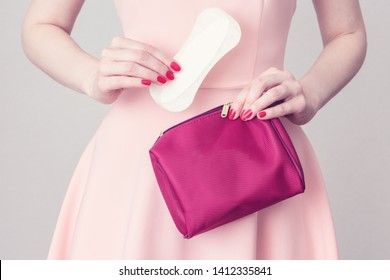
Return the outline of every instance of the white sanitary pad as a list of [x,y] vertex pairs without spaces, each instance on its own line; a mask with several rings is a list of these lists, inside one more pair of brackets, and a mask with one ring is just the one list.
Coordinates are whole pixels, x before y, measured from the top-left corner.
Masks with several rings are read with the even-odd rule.
[[169,82],[163,86],[155,85],[150,86],[150,92],[153,98],[159,105],[167,110],[174,112],[179,112],[188,108],[192,103],[200,85],[208,73],[212,68],[221,58],[238,44],[241,36],[241,32],[239,24],[229,15],[225,12],[216,8],[210,8],[199,14],[191,33],[182,47],[174,57],[182,67],[182,71],[175,73],[175,80]]

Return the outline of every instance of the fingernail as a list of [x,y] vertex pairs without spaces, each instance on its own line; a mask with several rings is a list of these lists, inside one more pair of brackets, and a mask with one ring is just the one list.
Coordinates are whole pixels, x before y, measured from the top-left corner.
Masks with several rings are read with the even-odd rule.
[[246,114],[247,110],[243,110],[240,115],[240,117],[243,121],[244,119],[244,115]]
[[149,80],[143,79],[142,81],[141,79],[141,83],[144,85],[149,86],[151,85],[151,81]]
[[252,110],[248,109],[250,110],[247,110],[243,116],[244,117],[244,121],[248,120],[249,119],[253,116],[253,114]]
[[181,68],[179,64],[175,62],[172,62],[170,65],[171,69],[177,72],[181,70]]
[[234,120],[236,116],[236,111],[234,109],[230,109],[228,116],[229,121],[230,120]]
[[264,118],[266,116],[266,112],[262,111],[257,114],[258,118]]
[[167,79],[170,80],[174,80],[175,76],[174,78],[174,75],[172,71],[167,71],[166,74]]
[[246,110],[242,113],[241,118],[241,119],[245,121],[251,118],[253,114],[252,110],[248,109],[250,110]]
[[166,78],[160,75],[157,77],[157,81],[161,83],[161,84],[165,84],[166,82]]

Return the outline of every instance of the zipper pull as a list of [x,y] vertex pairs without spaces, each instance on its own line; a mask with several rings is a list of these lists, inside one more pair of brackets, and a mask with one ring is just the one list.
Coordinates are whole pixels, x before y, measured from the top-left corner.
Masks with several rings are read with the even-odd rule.
[[228,103],[227,103],[223,105],[221,115],[222,118],[226,118],[228,114],[229,110],[231,106],[232,102]]

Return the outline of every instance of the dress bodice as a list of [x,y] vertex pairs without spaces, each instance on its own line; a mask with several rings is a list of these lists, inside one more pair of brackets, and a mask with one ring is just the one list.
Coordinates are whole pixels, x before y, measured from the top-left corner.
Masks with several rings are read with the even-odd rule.
[[172,56],[180,49],[190,32],[198,14],[206,8],[215,7],[222,9],[234,17],[240,25],[242,33],[241,39],[237,47],[220,60],[210,72],[203,83],[201,88],[229,88],[242,87],[267,68],[272,66],[283,68],[284,55],[288,32],[292,16],[295,10],[296,0],[201,0],[193,1],[171,0],[156,1],[152,0],[114,0],[123,29],[125,37],[151,44]]

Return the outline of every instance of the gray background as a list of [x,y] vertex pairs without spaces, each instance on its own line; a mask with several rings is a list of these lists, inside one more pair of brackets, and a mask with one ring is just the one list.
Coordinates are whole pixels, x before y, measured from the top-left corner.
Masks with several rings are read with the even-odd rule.
[[[27,61],[21,49],[20,38],[21,23],[29,1],[1,0],[0,5],[0,93],[0,259],[45,259],[59,211],[69,181],[81,153],[110,107],[96,103],[55,83]],[[389,104],[390,100],[389,71],[390,65],[390,40],[389,36],[390,18],[390,3],[386,0],[362,0],[361,4],[368,32],[369,48],[365,64],[355,79],[304,128],[312,142],[323,170],[334,218],[341,259],[390,259],[390,146]],[[298,0],[297,12],[293,22],[287,50],[286,67],[299,77],[309,68],[322,48],[314,11],[310,0]],[[122,34],[112,2],[108,1],[87,1],[80,15],[74,31],[74,36],[81,46],[97,56],[101,49],[109,44],[111,37]]]

